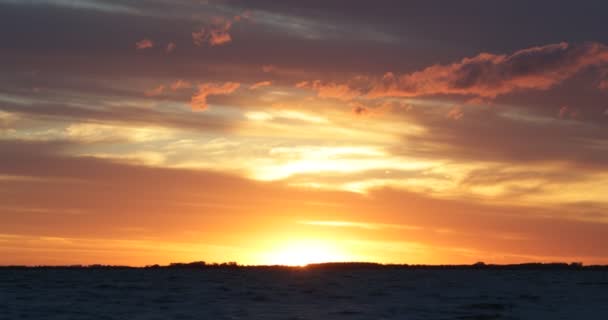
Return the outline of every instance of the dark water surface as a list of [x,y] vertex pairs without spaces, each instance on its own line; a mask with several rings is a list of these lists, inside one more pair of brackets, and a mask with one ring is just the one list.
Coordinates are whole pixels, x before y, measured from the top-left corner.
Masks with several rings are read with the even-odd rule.
[[0,268],[0,319],[608,319],[608,270],[441,270],[391,269],[363,270],[335,270],[271,268],[160,269],[37,269]]

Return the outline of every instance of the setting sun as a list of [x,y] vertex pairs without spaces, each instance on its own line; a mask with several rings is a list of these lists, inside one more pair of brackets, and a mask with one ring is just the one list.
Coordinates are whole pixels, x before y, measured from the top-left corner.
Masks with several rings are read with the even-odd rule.
[[296,241],[290,241],[269,252],[264,263],[270,265],[301,266],[305,266],[309,264],[331,262],[339,262],[352,261],[352,257],[345,253],[333,243],[329,241],[315,240],[300,240]]

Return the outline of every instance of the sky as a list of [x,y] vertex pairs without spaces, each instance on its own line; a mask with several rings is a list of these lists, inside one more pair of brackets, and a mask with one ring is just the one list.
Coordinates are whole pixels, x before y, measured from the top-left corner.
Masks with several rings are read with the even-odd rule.
[[604,1],[482,1],[239,0],[0,0],[0,264],[57,265],[102,263],[138,266],[193,261],[302,265],[314,262],[345,261],[422,264],[504,263],[572,261],[608,265],[608,65],[608,4]]

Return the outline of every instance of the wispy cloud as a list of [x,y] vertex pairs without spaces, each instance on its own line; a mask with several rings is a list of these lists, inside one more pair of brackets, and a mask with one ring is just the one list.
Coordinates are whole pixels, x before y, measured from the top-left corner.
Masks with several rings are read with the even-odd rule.
[[272,82],[270,81],[262,81],[254,84],[249,87],[250,90],[254,90],[259,88],[268,86],[272,85]]

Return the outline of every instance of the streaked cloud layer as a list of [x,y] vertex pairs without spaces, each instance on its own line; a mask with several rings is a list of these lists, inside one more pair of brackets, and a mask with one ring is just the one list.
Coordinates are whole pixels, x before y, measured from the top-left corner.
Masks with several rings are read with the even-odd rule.
[[136,265],[180,260],[239,261],[245,263],[273,263],[291,248],[322,248],[339,259],[416,263],[512,262],[533,260],[607,263],[608,181],[608,37],[602,28],[608,7],[601,1],[589,1],[557,7],[550,1],[504,3],[417,1],[387,1],[372,5],[365,1],[121,1],[0,1],[1,30],[0,57],[0,220],[0,264],[124,263]]

